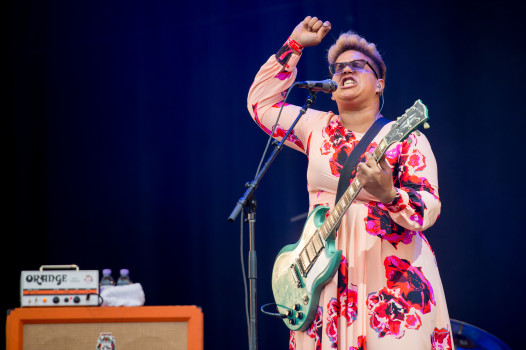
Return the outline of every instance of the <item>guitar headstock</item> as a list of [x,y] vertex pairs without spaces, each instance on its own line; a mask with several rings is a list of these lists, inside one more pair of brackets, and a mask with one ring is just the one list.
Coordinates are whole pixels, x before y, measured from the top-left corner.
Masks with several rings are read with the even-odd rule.
[[388,145],[405,140],[411,133],[417,129],[420,125],[424,124],[424,128],[429,128],[427,121],[429,120],[427,107],[419,100],[417,100],[412,107],[406,110],[404,114],[400,117],[397,120],[392,126],[390,131],[384,138]]

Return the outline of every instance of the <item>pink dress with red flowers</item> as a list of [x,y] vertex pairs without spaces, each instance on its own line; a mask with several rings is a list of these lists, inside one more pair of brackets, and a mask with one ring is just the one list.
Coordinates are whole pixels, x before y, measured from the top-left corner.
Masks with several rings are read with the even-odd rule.
[[[303,332],[290,332],[289,349],[366,349],[370,350],[387,349],[453,349],[450,322],[443,290],[433,251],[422,232],[433,224],[439,216],[441,206],[438,194],[436,161],[426,136],[413,133],[407,140],[393,145],[386,153],[386,158],[393,169],[393,178],[398,194],[393,202],[386,206],[364,190],[360,192],[343,218],[337,234],[337,248],[343,251],[339,270],[331,282],[325,286],[321,294],[316,318],[308,330]],[[287,141],[287,145],[307,155],[309,160],[307,173],[310,210],[319,205],[333,206],[341,167],[348,154],[363,135],[346,129],[337,114],[310,109],[300,120]],[[257,75],[248,95],[248,108],[255,121],[265,132],[270,133],[278,115],[286,91],[295,80],[298,57],[286,45],[263,65]],[[284,108],[274,135],[276,139],[281,139],[299,113],[300,107],[286,104]],[[390,128],[390,123],[377,135],[368,151],[372,151]]]

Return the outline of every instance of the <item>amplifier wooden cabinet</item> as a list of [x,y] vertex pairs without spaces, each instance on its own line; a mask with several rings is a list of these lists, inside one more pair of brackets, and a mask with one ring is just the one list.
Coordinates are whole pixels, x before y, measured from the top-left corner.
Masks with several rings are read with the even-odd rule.
[[[13,350],[85,350],[96,350],[104,336],[110,334],[113,344],[119,350],[203,350],[203,315],[201,309],[195,306],[141,306],[139,307],[66,307],[42,308],[18,308],[10,311],[7,318],[6,327],[6,350]],[[108,343],[98,347],[102,349],[110,349],[112,344]]]

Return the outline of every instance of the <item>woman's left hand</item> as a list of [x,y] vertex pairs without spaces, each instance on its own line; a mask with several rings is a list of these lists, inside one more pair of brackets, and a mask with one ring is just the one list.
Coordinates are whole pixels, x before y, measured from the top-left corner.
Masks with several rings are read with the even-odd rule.
[[370,153],[366,153],[366,161],[358,164],[357,167],[357,174],[356,176],[364,189],[372,195],[379,199],[383,203],[389,203],[393,201],[396,195],[396,190],[393,184],[392,170],[383,156],[378,165]]

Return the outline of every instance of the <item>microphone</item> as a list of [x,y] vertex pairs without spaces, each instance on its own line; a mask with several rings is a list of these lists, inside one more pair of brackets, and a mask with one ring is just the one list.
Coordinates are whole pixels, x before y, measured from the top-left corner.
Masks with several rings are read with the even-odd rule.
[[321,81],[312,81],[296,82],[296,84],[295,85],[301,88],[305,88],[314,91],[321,91],[326,93],[330,93],[334,92],[337,88],[338,87],[336,83],[332,80],[328,79]]

